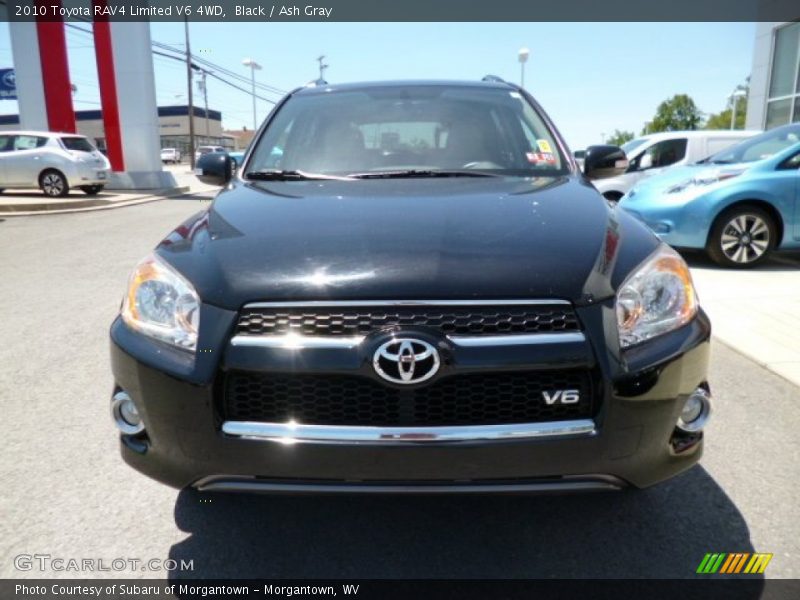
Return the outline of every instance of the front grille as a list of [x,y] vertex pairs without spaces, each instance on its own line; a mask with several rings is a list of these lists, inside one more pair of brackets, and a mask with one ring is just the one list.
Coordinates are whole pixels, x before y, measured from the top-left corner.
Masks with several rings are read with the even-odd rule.
[[[583,370],[561,370],[480,374],[463,374],[444,377],[432,384],[408,389],[390,387],[366,377],[346,375],[286,375],[231,372],[224,379],[223,420],[257,421],[282,423],[292,421],[304,424],[382,426],[432,426],[528,423],[586,418],[593,416],[594,403],[590,372]],[[575,404],[546,404],[542,393],[568,389],[580,391],[580,401]]]
[[543,304],[539,305],[457,306],[409,306],[339,307],[321,308],[295,307],[289,308],[245,307],[239,316],[236,333],[240,335],[278,335],[294,333],[310,336],[348,336],[367,335],[374,331],[396,327],[416,326],[433,328],[447,335],[492,335],[576,331],[581,328],[572,306],[559,304]]

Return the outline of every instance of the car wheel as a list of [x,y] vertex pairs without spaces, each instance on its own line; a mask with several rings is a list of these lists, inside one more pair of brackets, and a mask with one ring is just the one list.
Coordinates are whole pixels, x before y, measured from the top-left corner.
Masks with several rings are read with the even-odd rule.
[[712,228],[706,249],[710,257],[721,266],[737,268],[749,268],[763,261],[771,252],[777,241],[777,228],[773,219],[766,211],[752,206],[739,206],[724,212],[717,218]]
[[104,187],[103,185],[92,185],[88,186],[81,186],[81,190],[88,195],[95,195],[102,191]]
[[616,203],[622,198],[623,194],[617,191],[609,191],[602,194],[609,202]]
[[66,179],[63,174],[55,170],[47,170],[41,174],[39,180],[40,188],[46,196],[53,197],[63,197],[68,195],[69,191],[69,187]]

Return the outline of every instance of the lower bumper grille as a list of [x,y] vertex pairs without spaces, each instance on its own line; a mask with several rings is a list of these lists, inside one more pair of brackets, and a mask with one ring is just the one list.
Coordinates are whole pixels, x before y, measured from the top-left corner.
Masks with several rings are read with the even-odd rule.
[[[225,420],[283,423],[291,421],[309,425],[342,425],[410,427],[419,426],[483,425],[556,421],[593,417],[595,410],[591,373],[585,370],[561,370],[479,374],[464,374],[445,377],[432,384],[408,390],[389,387],[366,377],[345,375],[292,375],[233,372],[226,375],[223,393],[222,409]],[[579,400],[570,404],[562,404],[557,400],[550,404],[545,401],[545,392],[552,401],[558,390],[577,390]]]

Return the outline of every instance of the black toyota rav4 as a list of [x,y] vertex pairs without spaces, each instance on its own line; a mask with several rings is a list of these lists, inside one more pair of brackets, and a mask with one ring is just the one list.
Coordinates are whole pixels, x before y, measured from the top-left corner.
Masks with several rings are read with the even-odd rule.
[[218,153],[201,158],[197,175],[224,187],[210,206],[174,230],[134,269],[120,312],[111,329],[114,388],[110,402],[126,462],[143,473],[176,487],[275,492],[482,492],[579,490],[651,485],[685,470],[699,460],[710,403],[707,370],[710,324],[698,304],[688,268],[681,258],[633,217],[608,205],[590,182],[625,167],[624,153],[607,145],[588,149],[582,174],[553,124],[525,90],[492,77],[479,82],[402,82],[309,86],[291,92],[270,113],[235,174],[229,157]]

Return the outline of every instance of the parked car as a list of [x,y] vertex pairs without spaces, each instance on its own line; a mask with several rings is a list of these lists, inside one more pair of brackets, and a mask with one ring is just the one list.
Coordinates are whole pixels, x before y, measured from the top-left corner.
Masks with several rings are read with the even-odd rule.
[[698,164],[670,170],[638,185],[621,200],[620,205],[646,223],[664,241],[675,247],[702,249],[718,264],[728,267],[751,267],[764,260],[773,250],[800,248],[800,124],[792,124],[771,130],[715,154]]
[[609,201],[617,201],[639,181],[663,172],[665,168],[695,163],[711,155],[759,133],[755,131],[732,130],[728,131],[701,130],[699,131],[673,131],[647,135],[631,140],[622,146],[629,160],[629,167],[622,175],[596,182],[595,186]]
[[161,161],[164,163],[169,163],[176,164],[180,162],[182,157],[180,151],[175,148],[163,148],[161,151]]
[[100,192],[108,181],[110,166],[108,159],[85,137],[73,134],[33,131],[0,131],[0,192],[8,188],[37,188],[50,197],[66,197],[71,188],[78,188],[88,195],[94,195]]
[[232,151],[227,153],[231,159],[233,163],[234,168],[238,168],[238,166],[242,163],[245,153],[244,151]]
[[195,154],[195,162],[200,159],[200,157],[208,153],[222,152],[226,152],[226,149],[220,146],[214,146],[206,145],[197,147]]
[[[114,388],[110,402],[125,461],[143,473],[176,487],[277,492],[477,492],[581,490],[651,485],[687,469],[699,459],[711,401],[707,377],[710,325],[699,304],[684,260],[633,217],[610,206],[580,172],[560,134],[526,90],[495,79],[478,82],[401,82],[303,87],[292,92],[272,111],[239,170],[225,153],[208,153],[197,164],[202,181],[225,186],[209,207],[180,226],[133,270],[120,314],[111,327]],[[627,161],[617,146],[587,148],[585,175],[616,174]]]

